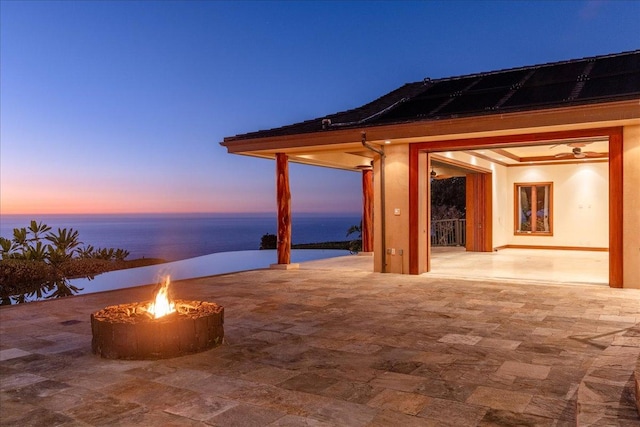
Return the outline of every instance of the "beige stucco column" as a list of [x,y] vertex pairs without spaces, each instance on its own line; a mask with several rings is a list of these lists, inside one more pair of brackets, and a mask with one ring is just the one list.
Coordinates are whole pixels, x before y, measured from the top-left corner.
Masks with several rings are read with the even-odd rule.
[[[375,224],[374,231],[375,236],[374,243],[374,271],[382,271],[382,263],[386,264],[384,271],[391,273],[409,274],[409,169],[408,165],[409,153],[409,144],[391,144],[384,146],[385,154],[385,204],[384,202],[385,212],[381,212],[379,201],[381,180],[376,180],[375,185],[376,199],[374,220]],[[381,220],[385,220],[385,242],[382,242],[381,227]],[[379,162],[374,162],[374,172],[379,173]]]
[[373,243],[374,239],[373,230],[373,201],[374,197],[373,182],[373,169],[364,169],[362,173],[363,209],[362,226],[362,253],[370,253],[374,251]]

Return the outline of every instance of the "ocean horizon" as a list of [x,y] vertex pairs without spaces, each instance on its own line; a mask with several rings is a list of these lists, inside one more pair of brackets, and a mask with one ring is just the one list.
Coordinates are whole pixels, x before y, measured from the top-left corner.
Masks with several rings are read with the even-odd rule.
[[[60,228],[72,228],[78,231],[81,243],[97,248],[120,248],[131,252],[127,259],[148,258],[161,258],[171,262],[216,253],[259,249],[261,238],[265,233],[276,234],[277,222],[275,213],[138,213],[132,214],[12,214],[0,216],[0,236],[11,240],[14,228],[28,227],[31,220],[47,224],[54,231]],[[361,215],[352,213],[292,213],[292,244],[351,240],[357,236],[346,237],[347,229],[360,223]]]

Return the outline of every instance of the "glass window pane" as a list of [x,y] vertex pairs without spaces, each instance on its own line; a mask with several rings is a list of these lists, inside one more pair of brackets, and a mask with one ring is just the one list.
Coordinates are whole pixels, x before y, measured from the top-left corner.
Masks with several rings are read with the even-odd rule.
[[531,187],[524,187],[520,187],[520,224],[519,231],[531,231],[532,229],[531,218],[532,214],[531,203]]
[[516,205],[515,232],[517,233],[553,235],[552,230],[552,183],[529,183],[525,184],[515,184]]
[[549,186],[545,185],[536,187],[537,199],[536,222],[536,230],[542,232],[550,232],[549,225]]

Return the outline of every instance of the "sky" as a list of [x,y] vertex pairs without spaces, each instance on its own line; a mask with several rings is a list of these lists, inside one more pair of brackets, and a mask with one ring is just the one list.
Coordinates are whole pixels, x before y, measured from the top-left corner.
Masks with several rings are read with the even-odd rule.
[[[409,82],[629,51],[640,48],[640,1],[353,1],[258,2],[188,1],[0,1],[0,215],[70,213],[276,212],[274,161],[232,155],[219,145],[224,137],[281,126],[361,106]],[[293,212],[354,213],[361,212],[361,179],[359,173],[290,163],[290,171]]]

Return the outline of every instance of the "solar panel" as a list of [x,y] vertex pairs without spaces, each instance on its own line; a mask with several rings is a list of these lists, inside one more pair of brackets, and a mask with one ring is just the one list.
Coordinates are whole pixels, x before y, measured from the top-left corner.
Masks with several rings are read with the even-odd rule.
[[502,98],[510,92],[509,86],[490,91],[477,91],[465,93],[455,98],[448,104],[438,111],[438,114],[463,114],[473,112],[487,111],[492,109]]
[[623,95],[640,94],[640,71],[633,73],[629,73],[622,75],[614,75],[595,78],[591,78],[587,80],[583,89],[577,97],[577,99],[599,98],[609,96]]
[[389,121],[409,119],[417,117],[424,117],[428,116],[430,112],[434,110],[450,100],[448,93],[447,95],[418,99],[420,98],[415,98],[403,103],[382,117],[377,121],[382,121],[386,122]]
[[479,79],[478,75],[473,77],[447,80],[435,81],[434,84],[425,91],[417,97],[429,97],[441,95],[449,95],[463,90],[473,83],[475,81]]
[[593,68],[589,75],[591,78],[616,74],[623,74],[629,72],[636,72],[640,71],[640,55],[636,54],[625,55],[605,58],[603,58],[596,60]]
[[472,90],[477,91],[475,90],[493,89],[497,88],[510,87],[520,82],[530,71],[528,70],[516,70],[514,71],[502,72],[493,74],[483,75],[479,82],[473,86]]
[[524,107],[532,105],[548,104],[561,102],[569,99],[572,91],[576,85],[575,81],[541,85],[527,87],[523,87],[516,91],[510,99],[503,104],[502,108]]
[[351,110],[284,127],[237,136],[241,138],[313,132],[320,131],[322,119],[330,117],[333,123],[342,123],[357,126],[362,125],[362,119],[366,118],[366,125],[434,119],[497,112],[532,110],[539,108],[612,100],[640,97],[640,49],[632,52],[513,69],[423,82],[409,83],[370,103]]
[[533,75],[525,83],[523,87],[546,85],[563,82],[574,82],[578,81],[579,76],[584,73],[587,64],[585,60],[580,62],[561,64],[562,65],[547,66],[536,69]]

